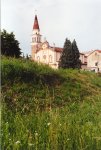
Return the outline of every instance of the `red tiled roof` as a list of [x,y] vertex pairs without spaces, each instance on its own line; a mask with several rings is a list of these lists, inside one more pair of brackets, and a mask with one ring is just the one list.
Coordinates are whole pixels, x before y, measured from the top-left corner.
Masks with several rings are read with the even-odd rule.
[[90,53],[89,54],[88,56],[92,54],[93,52],[97,52],[101,53],[101,50],[94,50]]
[[34,23],[33,28],[34,29],[39,29],[38,18],[37,20],[37,15],[35,15]]
[[96,51],[100,53],[101,53],[101,50],[94,50]]
[[58,52],[62,52],[63,50],[63,48],[57,47],[55,47],[55,51]]

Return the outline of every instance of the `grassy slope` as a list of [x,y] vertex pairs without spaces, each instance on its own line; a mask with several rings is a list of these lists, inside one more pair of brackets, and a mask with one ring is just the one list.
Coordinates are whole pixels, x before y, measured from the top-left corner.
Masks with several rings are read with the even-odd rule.
[[[3,98],[2,125],[4,133],[2,139],[2,148],[5,149],[18,149],[29,149],[48,150],[54,149],[58,150],[65,149],[93,149],[97,149],[101,147],[101,125],[100,127],[101,119],[101,113],[100,109],[101,105],[101,77],[95,74],[90,72],[86,72],[75,70],[53,70],[47,66],[39,65],[30,61],[26,60],[19,60],[8,58],[2,57],[2,88]],[[16,141],[20,141],[17,144]]]

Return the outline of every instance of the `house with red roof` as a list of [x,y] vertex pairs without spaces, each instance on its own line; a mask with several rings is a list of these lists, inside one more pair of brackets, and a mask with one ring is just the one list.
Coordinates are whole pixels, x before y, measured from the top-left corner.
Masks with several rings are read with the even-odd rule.
[[101,72],[101,50],[95,50],[91,51],[87,57],[87,69],[93,71],[97,72]]

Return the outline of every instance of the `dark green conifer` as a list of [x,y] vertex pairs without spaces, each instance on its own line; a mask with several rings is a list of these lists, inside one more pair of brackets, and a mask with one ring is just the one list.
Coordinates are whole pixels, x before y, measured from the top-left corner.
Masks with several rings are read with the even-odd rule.
[[65,68],[63,69],[68,68],[73,68],[73,54],[71,41],[66,38],[63,49],[63,51],[60,58],[59,64],[59,68]]
[[77,68],[80,69],[81,67],[81,63],[80,58],[79,60],[80,54],[75,40],[75,38],[72,43],[72,49],[74,56],[73,60],[74,58],[73,62],[74,60],[73,64],[73,68]]
[[74,68],[72,69],[78,68],[78,70],[81,66],[81,62],[79,58],[80,56],[78,48],[75,39],[71,44],[71,41],[67,39],[66,40],[64,44],[63,51],[62,51],[59,63],[59,68],[65,68],[63,69],[68,68]]

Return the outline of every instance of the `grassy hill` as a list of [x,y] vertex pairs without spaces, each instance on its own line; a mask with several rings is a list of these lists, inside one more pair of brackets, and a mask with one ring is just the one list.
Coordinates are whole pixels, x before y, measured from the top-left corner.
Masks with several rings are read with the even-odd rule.
[[52,150],[50,149],[59,150],[84,150],[100,149],[101,147],[101,84],[101,75],[89,72],[69,69],[63,70],[54,70],[45,65],[38,64],[29,60],[16,59],[8,58],[3,57],[1,66],[2,70],[2,133],[2,149],[12,150],[18,150],[22,149],[27,150]]

